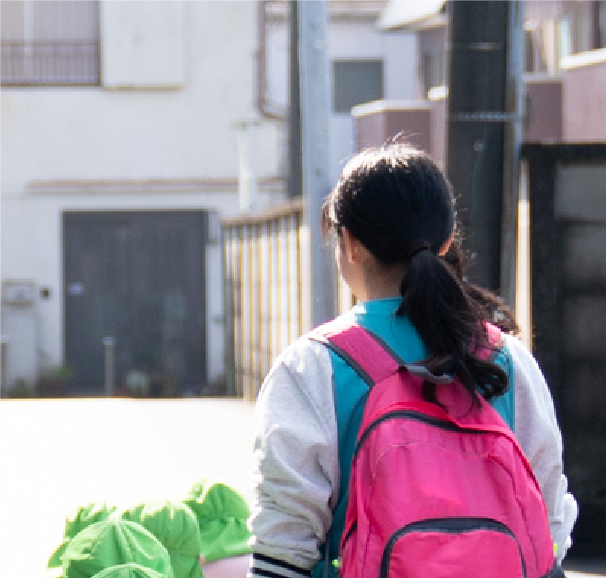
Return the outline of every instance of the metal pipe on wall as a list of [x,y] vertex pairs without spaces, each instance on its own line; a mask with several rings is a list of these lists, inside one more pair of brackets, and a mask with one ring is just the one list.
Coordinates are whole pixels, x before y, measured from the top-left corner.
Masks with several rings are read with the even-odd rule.
[[104,357],[104,390],[107,397],[113,396],[115,392],[115,338],[110,336],[103,337]]
[[8,383],[8,355],[9,339],[7,335],[1,335],[0,338],[0,397],[5,396]]
[[524,67],[524,53],[523,4],[522,0],[509,0],[508,7],[507,49],[506,106],[508,117],[505,130],[503,192],[502,247],[501,278],[501,297],[511,307],[515,307],[516,297],[518,221],[520,180],[520,157],[526,101],[524,84],[522,78]]
[[268,119],[280,121],[287,121],[287,112],[278,105],[268,101],[266,92],[267,88],[267,21],[266,14],[267,6],[271,0],[260,0],[258,3],[258,42],[257,75],[257,105],[262,116]]

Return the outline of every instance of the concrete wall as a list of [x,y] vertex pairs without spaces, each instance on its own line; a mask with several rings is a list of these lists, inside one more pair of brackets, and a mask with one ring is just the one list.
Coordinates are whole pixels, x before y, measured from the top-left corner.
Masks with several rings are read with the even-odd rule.
[[432,108],[431,121],[431,128],[432,132],[431,143],[431,155],[439,167],[444,170],[446,166],[446,148],[447,128],[446,124],[447,112],[447,87],[440,87],[430,91],[430,100]]
[[[279,123],[261,121],[255,107],[256,3],[249,1],[162,2],[101,2],[102,86],[3,88],[1,96],[2,198],[1,231],[1,280],[31,280],[36,286],[34,303],[20,307],[2,304],[2,333],[9,338],[8,379],[33,379],[38,370],[63,362],[61,212],[66,210],[163,209],[190,208],[215,210],[223,217],[238,214],[238,128],[242,122],[256,121],[256,174],[266,185],[261,186],[262,204],[281,197],[279,144],[282,132]],[[223,372],[222,294],[220,245],[208,247],[208,290],[209,348],[209,380]],[[51,292],[47,299],[40,299],[39,289],[45,287]]]
[[418,148],[430,154],[432,153],[432,108],[428,101],[415,102],[411,101],[396,101],[384,100],[357,106],[351,111],[355,121],[356,150],[371,146],[380,146],[386,142],[395,138],[401,138]]
[[431,155],[440,168],[444,168],[446,160],[446,102],[445,90],[431,91],[431,100],[423,101],[405,100],[407,101],[389,100],[379,101],[354,107],[352,114],[354,121],[356,146],[357,150],[370,146],[379,146],[395,137],[407,142]]
[[606,141],[606,116],[604,112],[606,108],[606,48],[566,57],[562,63],[562,70],[564,93],[564,108],[563,112],[564,124],[563,136],[565,141]]
[[135,2],[102,2],[100,6],[100,22],[104,40],[101,46],[103,69],[103,84],[106,88],[113,87],[181,87],[184,82],[184,7],[182,2],[159,1],[148,4],[143,11]]
[[527,95],[524,130],[524,141],[529,142],[558,141],[563,138],[563,84],[561,78],[544,75],[534,76],[529,76],[523,81]]

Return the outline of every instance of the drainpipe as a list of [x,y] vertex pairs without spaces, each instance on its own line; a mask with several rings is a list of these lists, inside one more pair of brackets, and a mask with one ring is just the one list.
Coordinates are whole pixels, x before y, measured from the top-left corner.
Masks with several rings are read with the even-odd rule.
[[298,0],[289,0],[288,4],[289,10],[290,35],[289,66],[289,105],[288,138],[289,155],[288,190],[289,198],[301,196],[303,192],[302,140],[301,123],[301,102],[300,79],[299,50],[299,9]]
[[8,352],[9,340],[7,335],[1,335],[0,338],[0,397],[6,397],[7,388],[8,382]]
[[267,79],[266,68],[267,59],[266,36],[266,6],[270,0],[262,0],[258,2],[258,40],[257,95],[258,107],[262,116],[267,119],[281,121],[286,121],[288,117],[286,111],[280,109],[279,105],[268,102],[266,92],[266,83]]
[[501,275],[501,296],[509,306],[514,307],[517,281],[517,256],[518,216],[520,177],[520,153],[523,136],[523,119],[525,115],[525,89],[522,79],[524,60],[523,5],[522,0],[510,0],[508,4],[506,91],[506,112],[503,187],[502,252]]
[[289,103],[288,110],[284,110],[278,105],[267,100],[266,88],[267,80],[267,27],[266,8],[271,0],[261,0],[258,4],[258,36],[257,99],[259,111],[263,118],[287,123],[288,141],[288,179],[287,194],[289,198],[302,196],[302,150],[299,69],[298,51],[299,47],[298,18],[298,0],[288,0],[287,5],[288,9],[287,15],[289,30],[290,49],[289,54]]

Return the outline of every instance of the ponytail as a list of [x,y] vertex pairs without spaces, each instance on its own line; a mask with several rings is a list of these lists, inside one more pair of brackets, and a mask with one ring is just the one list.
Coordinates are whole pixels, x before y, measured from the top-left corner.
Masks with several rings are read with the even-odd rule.
[[[508,388],[507,375],[498,365],[477,356],[477,352],[486,348],[495,348],[490,344],[484,323],[485,313],[480,303],[471,296],[465,283],[445,260],[427,249],[413,253],[408,263],[400,288],[402,301],[396,315],[407,315],[419,333],[430,353],[424,364],[435,375],[456,374],[473,399],[477,402],[477,390],[486,399],[500,395]],[[436,385],[426,381],[423,388],[423,397],[437,404]]]
[[499,327],[503,332],[515,335],[520,335],[520,328],[515,318],[513,311],[504,303],[500,297],[493,292],[469,282],[465,277],[464,262],[464,253],[458,243],[451,243],[450,247],[444,258],[454,271],[459,279],[464,283],[469,297],[475,301],[482,311],[484,319]]

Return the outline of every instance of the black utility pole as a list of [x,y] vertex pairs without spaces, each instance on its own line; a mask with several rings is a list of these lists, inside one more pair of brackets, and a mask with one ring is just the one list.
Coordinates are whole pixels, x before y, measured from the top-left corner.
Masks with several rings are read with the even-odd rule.
[[[511,235],[504,234],[504,226],[516,228],[509,215],[511,204],[508,195],[517,195],[517,178],[511,179],[512,161],[511,123],[519,122],[519,94],[512,94],[510,50],[519,48],[511,45],[511,10],[519,11],[521,2],[498,0],[481,0],[473,1],[451,0],[450,5],[450,65],[447,134],[447,174],[456,191],[459,221],[462,225],[463,245],[469,256],[467,273],[470,280],[489,289],[502,290],[502,274],[503,238],[507,246]],[[507,302],[514,296],[507,294]]]

